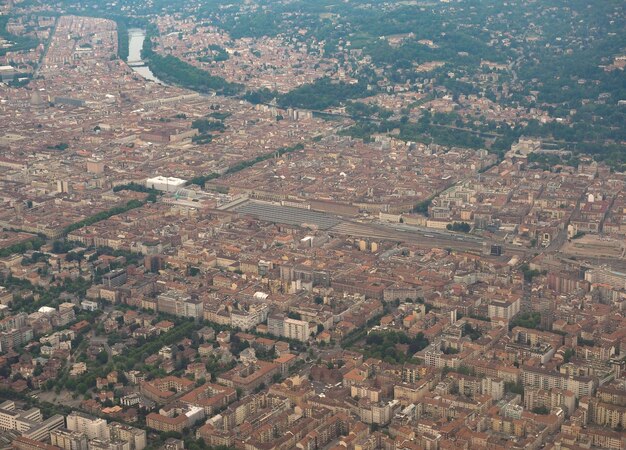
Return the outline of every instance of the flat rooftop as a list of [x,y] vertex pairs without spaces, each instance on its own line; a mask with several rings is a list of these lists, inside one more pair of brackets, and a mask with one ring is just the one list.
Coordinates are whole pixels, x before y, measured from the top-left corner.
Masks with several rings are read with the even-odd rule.
[[339,224],[341,220],[331,215],[321,212],[298,208],[282,206],[273,204],[254,201],[248,201],[236,206],[232,210],[240,214],[249,214],[263,221],[284,224],[300,226],[304,224],[317,226],[320,230],[327,230]]

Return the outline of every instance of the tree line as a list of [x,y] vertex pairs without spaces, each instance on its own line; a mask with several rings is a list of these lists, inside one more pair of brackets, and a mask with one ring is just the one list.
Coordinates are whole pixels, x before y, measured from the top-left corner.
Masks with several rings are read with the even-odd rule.
[[[304,145],[300,143],[293,146],[281,148],[275,151],[261,155],[249,160],[242,161],[228,168],[223,175],[228,175],[241,171],[258,163],[272,158],[275,156],[281,156],[285,154],[304,149]],[[222,175],[214,172],[210,174],[196,177],[190,180],[188,184],[195,184],[202,187],[204,186],[206,182],[216,179],[222,176]]]

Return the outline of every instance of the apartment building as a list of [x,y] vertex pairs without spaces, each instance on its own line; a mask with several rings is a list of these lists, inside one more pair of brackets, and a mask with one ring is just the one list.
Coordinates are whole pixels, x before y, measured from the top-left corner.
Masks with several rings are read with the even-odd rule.
[[521,380],[524,386],[543,389],[545,390],[554,388],[572,391],[577,399],[585,396],[592,395],[596,386],[592,377],[571,376],[541,368],[527,366],[522,368]]
[[108,439],[110,435],[106,420],[85,414],[80,412],[74,411],[66,417],[66,426],[68,430],[85,434],[88,439]]
[[65,450],[88,450],[88,441],[87,437],[83,432],[73,431],[63,427],[61,427],[51,432],[50,436],[52,444]]

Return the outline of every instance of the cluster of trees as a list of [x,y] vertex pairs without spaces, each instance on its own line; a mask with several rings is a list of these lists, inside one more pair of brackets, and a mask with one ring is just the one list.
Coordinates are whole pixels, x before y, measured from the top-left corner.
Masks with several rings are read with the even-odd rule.
[[233,355],[237,356],[245,349],[250,347],[249,343],[247,341],[243,341],[236,335],[231,335],[230,349],[233,354]]
[[203,188],[206,183],[207,182],[216,179],[220,177],[220,174],[214,172],[207,175],[203,175],[192,178],[189,182],[190,184],[194,184],[199,186]]
[[73,231],[107,219],[115,215],[122,214],[133,209],[143,206],[146,203],[138,200],[131,200],[123,206],[118,206],[105,211],[100,212],[92,216],[75,223],[65,228],[63,233],[67,234]]
[[400,131],[399,137],[404,140],[429,143],[433,142],[441,145],[453,147],[463,147],[477,149],[486,148],[486,143],[484,139],[472,131],[456,129],[448,126],[432,123],[430,115],[424,114],[418,122],[400,121],[399,127]]
[[14,43],[6,47],[0,47],[0,56],[4,56],[8,52],[26,51],[34,48],[39,44],[39,40],[26,36],[17,36],[8,32],[7,27],[10,17],[9,15],[0,15],[0,39],[1,39]]
[[275,155],[280,157],[285,154],[304,149],[304,144],[298,144],[288,147],[284,147],[277,150],[263,155],[257,156],[256,158],[238,163],[230,167],[225,173],[226,175],[235,173],[252,166],[260,162],[265,161],[271,159]]
[[571,154],[567,158],[563,157],[559,154],[537,153],[530,153],[527,158],[528,163],[533,166],[545,170],[551,170],[554,166],[559,165],[566,165],[570,166],[577,167],[579,163],[579,158]]
[[467,323],[466,322],[464,326],[462,332],[463,336],[468,336],[473,341],[477,340],[478,339],[482,336],[482,334],[479,329],[477,329],[473,328],[471,324]]
[[223,95],[233,95],[237,94],[242,90],[243,86],[236,83],[230,83],[223,78],[218,76],[213,76],[205,71],[185,62],[174,56],[170,55],[163,56],[151,51],[145,54],[145,60],[149,67],[156,77],[166,82],[180,85],[189,89],[204,93],[216,92]]
[[344,336],[341,342],[341,347],[345,349],[349,348],[362,341],[367,335],[368,330],[375,325],[380,323],[380,320],[388,310],[386,309],[383,313],[376,316],[367,321],[366,325],[351,331],[348,335]]
[[289,92],[278,97],[278,105],[283,108],[293,107],[294,108],[303,108],[315,110],[322,110],[342,104],[348,100],[372,96],[375,92],[368,88],[368,83],[361,81],[355,84],[350,84],[343,82],[334,82],[329,78],[325,77],[319,79],[312,83],[303,85]]
[[[537,48],[539,54],[529,64],[520,68],[520,76],[525,80],[529,81],[527,89],[531,90],[541,83],[539,91],[539,101],[554,104],[566,104],[570,105],[579,104],[584,99],[597,98],[600,93],[605,92],[612,94],[612,102],[622,98],[626,88],[618,79],[621,75],[617,72],[605,72],[602,67],[604,57],[619,54],[621,50],[618,36],[610,37],[606,30],[603,34],[598,33],[593,42],[585,46],[581,46],[574,52],[557,53],[552,49]],[[578,83],[578,79],[587,80],[597,80],[601,83]],[[606,28],[607,23],[598,23],[597,32],[602,28]],[[586,38],[589,39],[589,27],[581,31],[587,34]],[[571,30],[564,30],[563,36],[571,34]],[[598,10],[593,12],[599,15],[604,13]],[[622,36],[624,32],[622,28],[619,32]]]
[[522,383],[521,382],[517,383],[511,382],[505,382],[505,392],[507,393],[511,393],[518,394],[523,396],[524,392],[524,387]]
[[192,128],[197,129],[200,133],[192,138],[192,142],[200,144],[204,144],[208,143],[212,141],[212,134],[209,133],[212,131],[223,132],[226,128],[222,120],[210,120],[206,118],[197,119],[192,122]]
[[529,312],[523,312],[519,314],[510,322],[509,327],[512,330],[515,326],[520,326],[525,328],[536,329],[540,326],[541,320],[541,313],[534,311]]
[[460,232],[467,233],[471,230],[471,225],[465,222],[453,222],[455,223],[446,225],[446,229],[450,231]]
[[38,310],[41,306],[49,306],[56,307],[61,303],[60,298],[63,293],[75,294],[84,297],[87,289],[91,286],[91,282],[81,277],[75,279],[65,278],[59,283],[54,285],[48,289],[32,285],[29,281],[16,279],[10,275],[7,277],[0,276],[0,283],[7,288],[13,288],[28,289],[38,296],[36,301],[32,298],[23,298],[17,295],[14,296],[12,310],[15,312],[22,312],[31,313]]
[[207,370],[211,375],[212,377],[216,377],[220,374],[229,370],[236,366],[236,362],[237,361],[233,360],[227,363],[222,362],[219,356],[215,355],[210,355],[207,360],[206,366]]
[[130,182],[130,183],[113,187],[113,192],[119,192],[125,190],[137,192],[145,193],[149,194],[145,201],[155,203],[158,196],[162,195],[162,192],[155,189],[149,188],[144,185],[134,182]]
[[215,119],[220,121],[224,121],[227,118],[232,115],[232,114],[228,112],[223,112],[215,111],[211,113],[210,112],[209,116]]
[[113,188],[113,192],[119,192],[125,190],[144,193],[153,194],[159,194],[160,192],[158,190],[146,187],[146,186],[135,182],[131,182],[123,185],[118,185]]
[[209,56],[204,56],[197,59],[202,62],[220,62],[229,60],[229,55],[227,51],[222,47],[213,43],[208,46],[208,50],[211,50],[212,54]]
[[531,269],[529,265],[525,263],[520,266],[520,270],[521,270],[524,276],[524,280],[528,282],[532,282],[533,278],[540,275],[545,275],[546,272],[535,269]]
[[[165,371],[159,366],[146,365],[143,361],[150,353],[155,346],[148,345],[151,341],[140,339],[139,346],[143,348],[141,356],[135,353],[115,356],[109,363],[110,369],[124,370],[128,370],[132,368],[143,371],[147,374],[147,379],[151,379],[164,376],[166,375]],[[204,362],[208,373],[210,374],[209,380],[214,379],[220,374],[233,368],[236,364],[236,360],[232,360],[228,362],[222,361],[218,355],[210,355]],[[173,346],[175,363],[173,375],[180,376],[184,376],[184,369],[190,361],[180,352],[185,348],[181,345]],[[128,338],[128,334],[117,333],[113,333],[108,336],[108,344],[112,345],[123,340]],[[167,319],[175,322],[177,327],[186,322],[179,318],[160,314],[157,320]],[[199,339],[196,333],[192,333],[186,337],[191,337],[192,341],[191,346],[197,349],[198,345],[205,341]],[[247,347],[247,343],[238,340],[232,347],[238,353]],[[160,342],[166,342],[166,345],[170,346],[177,341],[172,338],[168,338]],[[198,385],[205,383],[206,379],[200,379],[196,381]],[[195,323],[194,328],[196,331],[200,325]],[[189,325],[186,325],[184,329],[189,330]],[[98,332],[103,334],[103,329],[99,329]],[[138,325],[132,325],[131,330]]]
[[[571,154],[563,156],[554,154],[535,153],[528,155],[528,161],[536,167],[546,170],[550,170],[556,165],[567,165],[576,167],[579,163],[580,155],[585,154],[591,155],[597,161],[602,161],[616,170],[623,170],[626,166],[626,152],[623,143],[626,139],[623,128],[618,125],[626,120],[626,111],[613,105],[597,105],[591,104],[580,107],[579,111],[571,118],[572,124],[553,122],[544,124],[531,119],[526,126],[519,125],[514,127],[501,123],[497,124],[498,135],[490,147],[490,151],[502,156],[521,135],[542,138],[544,142],[557,148],[571,151]],[[493,130],[493,124],[489,124],[488,128]],[[478,127],[467,123],[465,126]]]
[[[377,121],[365,116],[353,116],[357,121],[352,127],[342,130],[340,134],[347,135],[367,141],[371,141],[371,135],[378,133],[386,133],[394,129],[400,129],[399,137],[404,140],[428,143],[432,142],[442,145],[480,149],[488,147],[486,139],[482,136],[494,137],[489,151],[502,157],[522,135],[538,137],[549,141],[553,139],[558,147],[570,150],[571,154],[564,156],[545,154],[530,154],[528,161],[535,166],[547,171],[560,164],[574,166],[578,166],[580,154],[584,153],[593,155],[594,159],[604,162],[617,170],[622,170],[626,165],[626,152],[623,145],[618,143],[604,143],[605,135],[591,134],[584,135],[586,129],[592,127],[597,132],[599,127],[593,124],[593,120],[589,119],[586,125],[574,127],[558,123],[542,124],[532,119],[526,127],[518,126],[513,127],[500,123],[490,123],[479,125],[463,122],[457,114],[430,114],[426,112],[417,122],[410,122],[405,115],[400,121],[382,120]],[[619,136],[613,138],[625,140],[626,137]],[[611,130],[617,130],[618,126],[614,125]]]
[[385,133],[390,131],[394,128],[387,127],[385,123],[380,123],[368,120],[358,119],[355,124],[348,128],[339,131],[338,134],[341,135],[350,136],[354,138],[361,139],[365,142],[373,142],[372,134]]
[[[625,111],[616,107],[617,100],[624,97],[624,88],[617,72],[604,72],[599,57],[617,52],[617,41],[606,38],[606,15],[611,11],[604,6],[593,13],[577,6],[572,9],[596,23],[595,40],[579,49],[586,57],[582,59],[528,42],[505,46],[488,44],[490,35],[478,24],[487,23],[494,30],[527,29],[527,18],[522,13],[493,22],[500,5],[479,5],[474,8],[471,23],[477,26],[467,27],[467,16],[444,6],[422,9],[419,14],[407,14],[416,7],[404,5],[386,5],[380,9],[358,8],[350,4],[333,4],[323,1],[313,4],[297,1],[287,4],[271,4],[261,11],[241,13],[239,4],[233,4],[218,11],[213,3],[203,5],[198,12],[200,17],[211,17],[235,38],[269,36],[284,33],[296,42],[304,39],[291,31],[304,24],[317,39],[326,41],[325,51],[337,52],[339,43],[349,34],[352,48],[363,50],[392,82],[415,81],[419,75],[412,72],[414,62],[438,60],[447,61],[453,66],[428,74],[455,96],[462,94],[491,95],[495,101],[494,92],[479,91],[476,85],[447,75],[451,68],[460,73],[478,72],[481,59],[506,63],[519,55],[520,50],[539,52],[533,63],[519,66],[518,77],[525,83],[524,88],[539,91],[539,101],[549,102],[548,108],[554,116],[566,116],[572,108],[578,108],[572,119],[575,126],[556,122],[544,124],[532,121],[525,127],[501,128],[490,150],[501,155],[522,134],[556,140],[578,153],[589,153],[619,170],[626,165],[626,153],[621,143],[625,140],[623,124]],[[327,78],[282,95],[267,89],[246,93],[243,97],[254,103],[267,103],[276,97],[282,107],[300,107],[320,110],[372,94],[366,88],[368,84],[375,86],[376,73],[364,83],[369,68],[363,67],[358,69],[364,79],[357,85],[331,84]],[[406,123],[400,127],[402,139],[473,148],[486,148],[484,136],[471,130],[486,127],[469,123],[463,124],[463,130],[455,129],[449,121],[441,121],[435,116],[430,123]],[[171,58],[161,61],[169,65],[166,69],[178,72],[189,87],[201,90],[222,90],[222,80],[213,80],[204,72]],[[568,20],[565,13],[553,30],[551,22],[550,36],[575,36],[583,31],[577,23]],[[349,131],[352,136],[369,139],[372,133],[388,130],[391,124],[359,123]],[[374,117],[385,120],[390,117],[389,112],[373,112],[364,105],[348,105],[348,112],[355,117]],[[399,46],[391,46],[382,36],[410,33]],[[610,94],[609,100],[604,104],[593,102],[582,105],[582,99],[595,99],[601,92]],[[513,101],[529,107],[537,106],[518,92],[513,92]],[[339,14],[336,18],[342,25],[320,17],[320,12],[328,12],[329,8]],[[424,45],[416,41],[438,36],[434,46]],[[433,32],[443,26],[442,10],[446,11],[446,33]],[[220,46],[211,46],[218,59],[225,57]],[[184,5],[163,4],[167,10],[182,10]],[[578,84],[580,78],[600,80],[600,83]],[[544,64],[545,60],[555,60],[556,64]],[[344,60],[346,53],[342,51],[337,54]],[[542,163],[547,167],[554,161]],[[202,142],[211,140],[207,135]],[[298,11],[297,20],[292,13]]]
[[[420,64],[434,60],[466,65],[476,65],[480,63],[481,58],[504,61],[507,56],[495,52],[479,39],[466,33],[453,31],[438,39],[436,48],[419,44],[418,39],[406,39],[404,43],[397,47],[393,47],[385,40],[376,39],[373,35],[363,44],[363,49],[377,65],[382,66],[386,65],[390,66],[390,72],[406,71],[410,73],[414,63]],[[459,58],[460,51],[467,53]],[[440,34],[435,32],[431,37]],[[435,24],[430,23],[430,27]]]
[[461,351],[458,348],[450,346],[446,346],[442,351],[443,353],[447,355],[457,354]]
[[157,33],[156,27],[152,25],[147,27],[146,34],[142,50],[142,57],[156,77],[168,83],[177,84],[202,93],[216,92],[225,95],[234,95],[239,93],[243,88],[241,84],[227,82],[224,78],[211,75],[205,71],[185,62],[174,56],[170,55],[163,56],[156,53],[153,49],[152,37]]
[[[176,327],[165,335],[161,335],[155,340],[139,340],[138,345],[126,354],[116,356],[108,362],[109,369],[127,370],[134,368],[147,372],[148,378],[165,376],[164,371],[159,367],[147,366],[141,361],[164,345],[171,345],[186,336],[192,338],[192,345],[195,349],[202,341],[194,331],[205,325],[211,326],[217,332],[225,330],[238,331],[231,327],[210,322],[202,321],[196,323],[179,318],[161,314],[157,320],[167,319],[175,322]],[[223,362],[218,355],[211,355],[206,362],[206,367],[213,380],[218,375],[233,368],[237,361]],[[250,346],[247,342],[243,341],[234,334],[231,337],[231,351],[236,355]],[[261,349],[255,349],[258,358],[270,360],[276,357],[275,351],[265,351]],[[305,347],[302,343],[288,339],[280,338],[288,341],[293,349],[304,351]],[[109,344],[111,345],[127,337],[116,333],[109,337]],[[189,361],[177,361],[175,375],[182,374],[185,364]],[[260,336],[271,337],[268,335],[253,333]]]
[[[626,89],[621,70],[605,71],[604,67],[622,50],[625,32],[619,20],[612,20],[615,14],[615,2],[603,2],[589,9],[584,2],[576,2],[554,13],[545,5],[517,4],[513,9],[491,1],[471,5],[471,14],[467,6],[453,7],[447,4],[417,5],[377,1],[365,8],[359,1],[338,3],[331,0],[278,2],[265,2],[260,10],[248,10],[238,1],[225,6],[214,0],[191,7],[183,2],[156,0],[149,3],[133,0],[103,5],[96,0],[86,0],[81,3],[82,13],[121,18],[121,5],[130,6],[137,17],[160,13],[190,13],[225,30],[234,38],[284,35],[291,43],[306,45],[309,52],[338,57],[340,64],[352,63],[362,81],[357,85],[333,85],[326,78],[283,95],[266,89],[246,93],[243,97],[254,103],[266,103],[277,97],[280,105],[320,110],[373,94],[365,88],[384,78],[394,83],[433,79],[455,96],[462,94],[476,94],[495,99],[497,89],[462,80],[485,72],[480,63],[485,60],[508,64],[516,71],[514,89],[500,101],[518,107],[547,109],[553,117],[567,117],[572,123],[539,123],[533,120],[527,125],[502,130],[493,142],[492,151],[501,154],[522,134],[555,140],[578,153],[588,153],[617,169],[626,167],[626,130],[622,125],[626,119],[626,111],[616,103],[626,97]],[[217,91],[232,95],[240,93],[241,87],[209,75],[175,58],[154,55],[149,63],[158,77],[204,92]],[[433,141],[444,145],[485,148],[484,135],[443,126],[435,120],[429,124],[407,124],[401,128],[401,137],[408,140]],[[415,72],[414,64],[426,61],[445,61],[447,66],[427,74]],[[373,61],[371,65],[358,64],[346,51],[348,39],[352,50],[360,50]],[[355,136],[368,139],[378,128],[369,124],[357,124],[352,130]],[[118,20],[121,53],[127,50],[125,23]],[[228,57],[220,46],[211,45],[213,61]],[[348,106],[350,115],[374,116],[371,111],[359,111],[360,106]],[[505,42],[494,42],[492,35],[504,33],[517,37]],[[542,30],[537,40],[516,38],[533,35],[531,23]],[[391,45],[385,36],[404,35],[397,45]],[[511,69],[497,71],[502,80],[511,80]],[[311,36],[325,44],[321,51],[311,45]],[[58,1],[71,12],[77,8],[68,0]],[[424,45],[421,39],[433,39],[434,45]],[[7,18],[0,18],[0,33],[4,28]],[[304,37],[296,31],[303,28],[310,30]],[[377,114],[379,119],[388,119],[386,112]],[[151,52],[151,43],[147,41],[146,53]],[[466,123],[463,128],[481,128]]]
[[244,37],[253,37],[257,38],[265,36],[275,36],[279,31],[279,16],[264,8],[257,11],[249,12],[243,15],[221,15],[221,20],[219,24],[221,27],[228,31],[232,38],[237,39]]
[[271,361],[278,357],[279,356],[274,348],[270,350],[266,350],[260,347],[261,346],[256,346],[255,349],[255,354],[257,358],[262,360]]
[[[364,8],[358,3],[333,3],[328,0],[309,2],[299,0],[287,3],[272,3],[261,11],[244,14],[234,5],[224,13],[216,14],[214,8],[208,6],[204,8],[206,14],[213,15],[220,25],[234,37],[248,37],[273,36],[279,33],[285,33],[295,40],[306,42],[306,38],[292,32],[305,26],[319,41],[325,41],[324,54],[333,54],[339,52],[339,43],[349,37],[352,48],[360,49],[380,67],[388,67],[389,75],[399,70],[409,70],[414,62],[458,59],[459,52],[466,52],[470,55],[463,57],[470,63],[479,63],[481,58],[493,60],[504,61],[510,52],[507,47],[496,48],[488,45],[488,35],[479,27],[467,28],[467,15],[453,10],[442,12],[443,7],[426,8],[415,5],[393,4],[378,5],[371,8]],[[388,36],[406,33],[406,38],[401,45],[392,47],[382,36]],[[486,13],[495,14],[489,8],[477,7],[472,16],[477,16],[475,22],[485,20]],[[416,42],[421,39],[431,39],[437,35],[437,46],[429,47]],[[333,12],[333,20],[323,14]],[[440,33],[444,27],[447,33]],[[408,33],[413,33],[409,38]]]
[[589,143],[583,142],[571,146],[569,147],[580,153],[592,155],[595,160],[604,162],[610,167],[618,171],[622,171],[626,170],[626,147],[622,144],[604,144],[596,142]]
[[589,340],[582,338],[578,338],[577,343],[581,346],[590,346],[590,347],[595,345],[595,341],[593,339]]
[[118,44],[117,55],[121,60],[126,61],[129,55],[129,42],[128,29],[124,20],[120,20],[116,20],[117,30],[117,36]]
[[4,275],[0,272],[0,282],[2,286],[8,289],[14,289],[12,288],[23,289],[28,289],[32,287],[32,283],[27,280],[13,277],[13,275],[9,273],[8,275]]
[[183,338],[191,335],[194,330],[199,329],[198,325],[188,321],[184,322],[180,321],[173,329],[159,336],[146,341],[131,349],[123,355],[119,355],[113,358],[113,362],[118,366],[126,370],[132,369],[134,366],[142,361],[148,356],[156,352],[164,346],[171,345],[179,341]]
[[51,145],[47,147],[48,149],[55,150],[63,151],[70,147],[69,146],[67,143],[60,143],[53,146]]
[[44,253],[38,252],[33,252],[30,257],[23,256],[25,257],[22,260],[21,265],[25,265],[24,266],[38,263],[39,262],[45,262],[48,260],[49,256]]
[[269,103],[280,95],[277,91],[273,91],[267,88],[261,88],[263,89],[252,91],[248,91],[242,96],[245,100],[253,104],[265,104]]
[[[114,249],[107,246],[97,247],[98,248],[89,247],[90,250],[95,250],[95,254],[90,257],[90,261],[95,261],[99,257],[103,255],[107,255],[117,257],[123,257],[124,264],[128,265],[131,264],[137,265],[143,258],[143,254],[132,252],[126,250],[118,249]],[[113,269],[120,267],[119,263],[113,261],[108,265]]]
[[4,257],[9,256],[12,254],[21,254],[27,251],[34,250],[39,250],[45,242],[41,237],[35,237],[27,241],[16,244],[0,249],[0,257]]
[[85,251],[74,252],[76,251],[71,251],[65,255],[65,260],[69,262],[76,261],[80,264],[80,263],[84,258]]
[[[366,345],[363,351],[366,356],[383,360],[390,363],[402,364],[408,360],[417,352],[428,346],[429,342],[422,333],[418,333],[415,337],[408,337],[405,333],[393,331],[373,331],[368,334],[365,341]],[[406,346],[406,350],[402,350],[402,346]]]
[[426,111],[417,122],[410,122],[407,116],[403,116],[400,120],[387,120],[373,121],[367,118],[359,118],[356,124],[339,133],[368,141],[372,140],[370,135],[378,133],[387,133],[396,128],[400,131],[398,136],[401,140],[428,143],[433,142],[444,146],[480,149],[486,148],[486,140],[480,136],[481,132],[459,128],[453,125],[447,124],[449,116],[445,115],[433,115]]
[[[298,144],[288,147],[283,147],[273,152],[258,156],[252,159],[240,162],[230,167],[224,174],[225,175],[233,174],[252,166],[260,162],[270,159],[276,155],[281,156],[285,154],[304,149],[304,144]],[[190,183],[202,186],[208,181],[219,178],[222,175],[215,173],[196,177],[190,180]]]
[[428,214],[428,209],[432,201],[431,199],[428,199],[417,203],[411,211],[415,213]]
[[199,145],[211,143],[213,139],[213,135],[206,133],[208,134],[200,134],[192,137],[192,142]]
[[368,104],[361,102],[348,102],[346,105],[346,112],[353,117],[378,117],[381,119],[388,119],[393,115],[393,111],[383,108],[375,104]]

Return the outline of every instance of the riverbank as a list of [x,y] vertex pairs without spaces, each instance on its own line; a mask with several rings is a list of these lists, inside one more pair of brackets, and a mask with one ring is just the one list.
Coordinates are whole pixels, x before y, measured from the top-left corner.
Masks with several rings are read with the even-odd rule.
[[146,64],[141,57],[146,35],[146,31],[138,28],[131,28],[127,30],[128,42],[128,51],[126,61],[132,69],[135,72],[147,80],[162,84],[166,84],[162,80],[157,77]]

